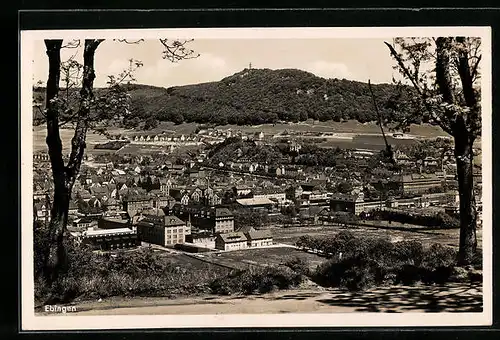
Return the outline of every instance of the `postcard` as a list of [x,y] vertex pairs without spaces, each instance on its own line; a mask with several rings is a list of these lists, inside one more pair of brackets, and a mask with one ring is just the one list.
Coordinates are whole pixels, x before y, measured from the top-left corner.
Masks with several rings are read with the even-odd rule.
[[21,330],[172,329],[274,327],[452,326],[490,325],[492,321],[492,258],[491,31],[489,27],[298,27],[294,28],[226,28],[21,31],[22,315]]

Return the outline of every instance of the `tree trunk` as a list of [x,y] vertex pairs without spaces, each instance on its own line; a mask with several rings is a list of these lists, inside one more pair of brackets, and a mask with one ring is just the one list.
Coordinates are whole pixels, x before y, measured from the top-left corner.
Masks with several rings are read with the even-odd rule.
[[44,276],[49,284],[55,281],[66,268],[67,264],[66,248],[64,244],[64,239],[68,217],[68,211],[72,188],[78,175],[86,147],[85,142],[88,125],[91,101],[93,97],[93,82],[95,77],[94,66],[94,59],[95,51],[102,40],[86,40],[84,52],[84,67],[81,94],[81,103],[77,118],[77,122],[74,135],[71,142],[71,151],[67,166],[63,165],[62,144],[59,131],[59,108],[56,101],[59,90],[60,70],[61,59],[60,54],[62,40],[46,40],[47,54],[49,58],[49,75],[47,85],[47,141],[54,183],[54,200],[51,213],[51,220],[49,224],[50,238],[45,260]]
[[64,164],[62,156],[62,144],[59,132],[59,108],[57,102],[57,98],[59,91],[60,69],[61,60],[60,55],[62,40],[45,40],[46,51],[49,61],[49,74],[47,84],[46,108],[47,136],[46,141],[51,164],[54,186],[54,200],[51,211],[51,219],[49,225],[49,238],[47,247],[45,252],[44,267],[44,277],[50,283],[54,281],[65,264],[65,253],[63,244],[64,230],[67,220],[67,212],[69,204]]
[[53,206],[51,212],[51,219],[49,224],[50,236],[50,244],[48,248],[48,254],[45,269],[45,277],[49,283],[54,282],[58,277],[60,273],[66,269],[67,261],[66,250],[64,244],[64,234],[66,227],[68,216],[70,190],[67,189],[65,176],[57,179],[59,183],[55,185],[54,198]]
[[455,151],[459,192],[460,229],[459,258],[459,265],[465,265],[470,264],[477,248],[476,225],[477,213],[475,203],[473,177],[473,140],[463,137],[465,132],[460,133],[457,127],[457,135],[455,138]]
[[[473,257],[477,247],[476,230],[476,212],[475,199],[473,191],[473,175],[472,171],[474,134],[468,131],[466,119],[463,114],[458,113],[451,111],[446,111],[445,115],[452,121],[451,125],[451,129],[453,133],[455,148],[454,152],[457,166],[457,175],[459,190],[460,223],[459,257],[458,261],[460,265],[466,265],[471,263]],[[436,82],[438,86],[444,102],[450,104],[456,104],[456,99],[453,90],[453,85],[450,68],[451,68],[451,54],[452,38],[441,37],[436,39]],[[459,64],[459,71],[463,87],[466,103],[473,110],[477,109],[475,100],[468,95],[469,87],[468,82],[472,80],[467,74],[469,71],[464,63]]]

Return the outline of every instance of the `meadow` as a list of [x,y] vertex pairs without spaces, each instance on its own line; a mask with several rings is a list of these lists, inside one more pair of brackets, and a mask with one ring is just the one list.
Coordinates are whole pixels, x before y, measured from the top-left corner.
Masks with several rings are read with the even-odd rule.
[[[414,240],[422,242],[424,244],[438,243],[444,245],[458,248],[459,240],[459,229],[440,229],[438,230],[426,228],[424,229],[420,226],[413,226],[408,224],[404,224],[405,230],[400,230],[397,227],[395,222],[392,230],[388,224],[386,224],[379,227],[355,226],[344,227],[331,225],[309,226],[282,228],[273,231],[275,242],[293,245],[301,236],[308,235],[316,237],[329,237],[347,229],[356,236],[377,237],[384,237],[389,239],[394,242],[405,240]],[[477,232],[478,248],[482,248],[482,229],[478,228]]]
[[309,264],[311,269],[322,263],[325,259],[315,254],[300,251],[292,247],[270,247],[268,248],[264,248],[241,250],[204,255],[206,258],[215,261],[219,261],[228,265],[232,265],[235,267],[247,268],[251,266],[276,266],[285,264],[288,261],[297,257]]
[[[379,150],[383,144],[383,140],[380,135],[380,128],[374,123],[360,123],[356,121],[338,122],[331,121],[323,122],[308,120],[308,121],[296,123],[286,123],[255,125],[251,126],[247,125],[243,126],[231,125],[218,126],[217,128],[224,130],[229,129],[236,130],[240,130],[247,133],[252,133],[261,131],[268,135],[273,135],[284,131],[311,132],[333,132],[347,134],[364,135],[362,136],[355,136],[352,142],[344,139],[335,139],[331,138],[326,144],[328,146],[353,147],[353,142],[360,148],[368,148],[371,146]],[[169,122],[160,122],[159,126],[149,131],[139,131],[116,128],[109,129],[108,132],[112,134],[122,134],[128,136],[133,136],[139,134],[157,134],[163,132],[175,132],[181,134],[190,134],[195,132],[199,124],[191,123],[176,124]],[[441,129],[435,126],[423,124],[424,125],[411,125],[409,134],[427,138],[447,135]],[[46,133],[46,127],[42,125],[33,128],[33,152],[46,150],[46,145],[45,141]],[[93,150],[94,145],[105,142],[109,139],[105,136],[89,131],[87,137],[88,150]],[[67,128],[60,130],[64,153],[69,151],[70,142],[74,132],[72,129]],[[404,140],[397,140],[390,137],[391,133],[388,132],[390,143],[406,143],[412,141]]]

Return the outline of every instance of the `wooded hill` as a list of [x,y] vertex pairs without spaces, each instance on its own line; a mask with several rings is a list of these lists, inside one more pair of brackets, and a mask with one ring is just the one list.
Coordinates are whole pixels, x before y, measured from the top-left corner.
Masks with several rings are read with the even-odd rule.
[[[245,69],[220,81],[192,85],[164,88],[145,85],[124,85],[131,97],[131,115],[125,119],[124,124],[131,127],[147,120],[172,121],[176,123],[189,122],[220,125],[234,124],[238,125],[272,123],[280,121],[290,121],[294,122],[312,119],[323,121],[330,120],[338,121],[352,119],[362,122],[376,121],[376,114],[367,83],[340,79],[325,79],[308,72],[295,69],[272,70],[268,69]],[[398,90],[393,84],[374,84],[372,87],[381,113],[387,112]],[[44,88],[40,88],[35,92],[42,94]],[[100,92],[97,88],[96,95]]]

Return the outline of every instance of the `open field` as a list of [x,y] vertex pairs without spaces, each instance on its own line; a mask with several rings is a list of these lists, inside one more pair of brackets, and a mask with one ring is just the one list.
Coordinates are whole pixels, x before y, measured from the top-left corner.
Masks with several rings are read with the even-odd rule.
[[198,270],[219,271],[227,272],[229,271],[220,266],[216,265],[203,261],[191,256],[180,253],[174,253],[176,254],[168,253],[163,253],[162,255],[168,262],[178,266],[180,268],[187,270]]
[[324,261],[325,259],[317,255],[304,252],[291,247],[270,247],[268,248],[251,249],[218,253],[212,253],[203,254],[206,258],[217,262],[220,261],[221,263],[243,269],[253,265],[254,266],[277,265],[283,264],[288,260],[297,257],[307,261],[312,269]]
[[[46,126],[44,125],[33,127],[33,152],[42,151],[46,151],[47,147],[45,139],[46,137]],[[109,150],[95,150],[94,147],[97,144],[105,142],[109,140],[107,137],[102,135],[91,132],[88,132],[86,140],[87,144],[87,151],[98,152],[114,152]],[[63,145],[63,152],[69,153],[70,149],[71,138],[73,137],[74,133],[74,129],[60,129],[60,134]],[[115,128],[113,129],[109,129],[109,133],[114,134],[125,134],[131,130],[119,129]]]
[[[323,142],[316,144],[321,147],[332,148],[338,147],[342,149],[361,149],[380,150],[385,149],[385,143],[382,135],[358,135],[349,140],[339,138],[330,138]],[[394,146],[410,145],[417,143],[417,139],[396,139],[387,135],[388,143]]]
[[[312,226],[281,228],[273,228],[274,241],[288,244],[294,244],[300,236],[306,235],[313,236],[332,236],[343,230],[350,230],[355,236],[364,237],[387,237],[393,241],[412,240],[417,240],[426,244],[439,243],[450,246],[457,247],[459,243],[459,229],[435,229],[416,227],[412,230],[383,229],[378,227],[352,226],[347,227],[333,226]],[[482,248],[482,229],[477,229],[478,248]],[[406,227],[411,227],[411,225],[405,224]]]
[[[250,133],[263,131],[266,134],[275,134],[286,130],[290,131],[331,132],[361,135],[363,136],[354,136],[353,140],[339,139],[331,138],[324,146],[329,146],[369,148],[370,147],[378,149],[383,145],[383,139],[380,135],[379,127],[373,123],[367,123],[363,124],[355,121],[349,121],[344,123],[331,121],[325,122],[314,122],[311,120],[305,122],[295,123],[266,124],[251,126],[241,126],[231,125],[219,126],[218,128],[223,130],[228,129],[239,130]],[[192,123],[175,124],[170,122],[160,122],[159,126],[153,130],[145,131],[138,131],[115,128],[109,129],[109,133],[131,136],[139,134],[157,134],[163,132],[175,132],[185,134],[194,133],[198,124]],[[412,125],[409,134],[424,137],[428,137],[447,136],[440,128],[429,125]],[[42,125],[33,128],[33,140],[34,152],[39,151],[46,150],[45,138],[46,136],[46,127]],[[105,136],[90,132],[87,135],[88,150],[92,150],[95,144],[102,143],[108,140]],[[65,152],[69,151],[69,146],[73,133],[73,129],[61,129],[60,131],[64,149]],[[394,139],[388,134],[391,144],[411,143],[413,140],[406,140]]]
[[169,148],[168,146],[153,145],[137,144],[129,144],[116,151],[116,155],[117,154],[156,154],[169,151]]
[[[304,132],[308,131],[319,132],[330,132],[362,134],[365,133],[380,133],[380,128],[374,123],[362,123],[352,120],[345,122],[341,122],[329,121],[323,122],[308,120],[304,122],[294,123],[286,123],[266,124],[250,126],[242,126],[230,125],[220,126],[217,128],[224,129],[230,128],[234,130],[240,130],[248,132],[258,132],[263,131],[264,133],[273,134],[281,132],[286,130],[291,131],[299,131]],[[414,135],[427,137],[446,136],[448,135],[438,127],[425,124],[420,125],[411,125],[409,134]]]

